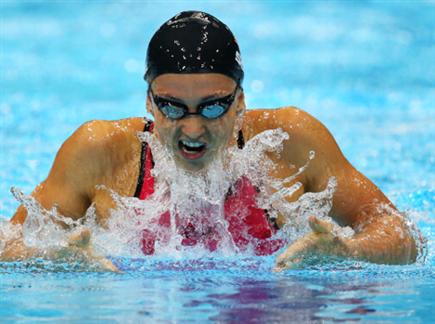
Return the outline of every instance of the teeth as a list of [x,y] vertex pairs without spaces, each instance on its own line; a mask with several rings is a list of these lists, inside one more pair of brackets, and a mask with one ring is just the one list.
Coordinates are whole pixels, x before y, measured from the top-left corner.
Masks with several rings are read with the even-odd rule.
[[204,143],[195,141],[189,141],[181,140],[182,144],[186,146],[193,147],[197,148],[205,145]]

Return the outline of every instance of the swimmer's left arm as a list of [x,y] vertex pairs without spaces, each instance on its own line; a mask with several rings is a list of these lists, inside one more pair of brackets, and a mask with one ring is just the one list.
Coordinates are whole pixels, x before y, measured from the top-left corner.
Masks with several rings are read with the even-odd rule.
[[316,156],[307,169],[304,184],[306,191],[317,192],[324,189],[328,180],[332,176],[336,178],[337,186],[333,198],[333,205],[330,215],[337,223],[343,226],[350,226],[355,232],[354,236],[347,239],[334,235],[331,224],[312,217],[309,221],[312,232],[290,246],[277,260],[277,268],[288,268],[302,260],[304,256],[312,254],[328,255],[363,260],[376,263],[393,264],[407,264],[415,261],[417,256],[416,244],[404,219],[384,194],[368,179],[354,168],[343,155],[331,134],[319,121],[305,113],[301,112],[303,120],[301,130],[289,129],[290,139],[284,149],[283,158],[294,158],[294,154],[301,157],[307,156],[309,151],[315,150]]
[[387,264],[408,264],[416,261],[417,255],[416,243],[411,233],[411,224],[407,224],[407,220],[393,205],[377,186],[356,170],[346,161],[347,165],[342,167],[344,172],[336,179],[342,186],[337,188],[333,202],[332,215],[343,220],[345,225],[351,226],[355,232],[354,236],[344,241],[347,247],[349,256],[354,258],[376,263]]
[[[355,223],[344,223],[346,214],[341,214],[339,219],[332,217],[343,225],[351,226],[356,234],[349,238],[345,238],[335,233],[332,223],[313,216],[309,218],[309,223],[312,233],[308,234],[291,245],[277,259],[276,271],[294,267],[310,256],[329,256],[343,258],[348,258],[382,264],[406,264],[414,262],[417,256],[417,250],[415,242],[405,221],[394,207],[380,204],[376,198],[373,203],[360,207],[359,213],[348,214],[359,221]],[[336,207],[330,212],[334,215],[340,215]],[[341,197],[334,198],[334,206]],[[354,194],[349,194],[350,198]]]

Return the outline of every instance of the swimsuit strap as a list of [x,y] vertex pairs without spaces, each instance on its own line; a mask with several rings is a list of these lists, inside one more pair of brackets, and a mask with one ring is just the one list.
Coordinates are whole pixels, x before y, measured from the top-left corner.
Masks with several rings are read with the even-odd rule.
[[[142,142],[141,145],[141,156],[139,168],[139,175],[137,185],[135,192],[134,197],[139,198],[144,183],[145,167],[146,159],[147,157],[148,145],[146,142]],[[152,130],[153,123],[151,120],[145,119],[145,124],[143,132],[153,131]]]
[[[279,228],[275,218],[271,218],[267,209],[264,209],[264,212],[270,224],[273,228],[274,230],[278,230]],[[238,135],[237,141],[237,145],[239,149],[243,149],[245,145],[245,143],[243,133],[241,130],[239,130]],[[232,193],[231,187],[228,192],[226,197],[227,197],[233,194]],[[257,193],[260,192],[259,188],[257,187],[255,187]]]
[[237,141],[237,145],[239,149],[243,149],[245,144],[244,138],[243,134],[241,130],[239,130],[238,135]]

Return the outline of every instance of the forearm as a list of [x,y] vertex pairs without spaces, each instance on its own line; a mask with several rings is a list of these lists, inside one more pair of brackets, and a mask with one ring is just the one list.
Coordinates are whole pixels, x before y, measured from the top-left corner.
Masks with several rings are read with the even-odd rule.
[[407,264],[415,262],[417,257],[417,250],[416,243],[412,235],[410,230],[403,219],[398,215],[383,215],[378,217],[362,227],[353,237],[346,242],[350,256],[358,259],[375,263],[386,264]]
[[38,256],[38,249],[26,246],[23,240],[23,236],[8,239],[0,236],[1,245],[0,254],[0,262],[18,261],[32,258]]
[[4,250],[0,254],[0,261],[6,262],[15,261],[19,261],[33,258],[38,256],[38,251],[34,248],[30,248],[25,245],[22,241],[17,241],[9,242]]

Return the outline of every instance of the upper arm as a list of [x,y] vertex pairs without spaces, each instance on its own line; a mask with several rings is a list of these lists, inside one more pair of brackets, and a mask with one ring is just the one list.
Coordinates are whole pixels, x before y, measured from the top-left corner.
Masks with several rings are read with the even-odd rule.
[[[93,187],[98,176],[99,162],[98,155],[98,143],[93,142],[92,131],[89,127],[96,122],[89,122],[80,127],[63,143],[56,156],[54,162],[47,178],[34,189],[32,196],[46,209],[50,209],[55,205],[61,215],[76,219],[82,217],[85,213],[91,202]],[[11,220],[13,223],[23,223],[27,215],[25,208],[21,205]]]
[[[304,184],[306,191],[318,192],[325,189],[330,177],[335,177],[337,184],[333,197],[331,216],[341,224],[355,226],[371,216],[377,210],[380,202],[395,207],[374,183],[354,168],[344,156],[333,137],[326,127],[316,119],[303,111],[299,111],[296,117],[287,116],[286,120],[293,120],[282,128],[289,133],[290,138],[284,148],[283,154],[290,160],[295,159],[301,165],[306,159],[310,151],[315,151],[315,156],[305,171]],[[287,112],[289,114],[294,114],[294,110]]]

